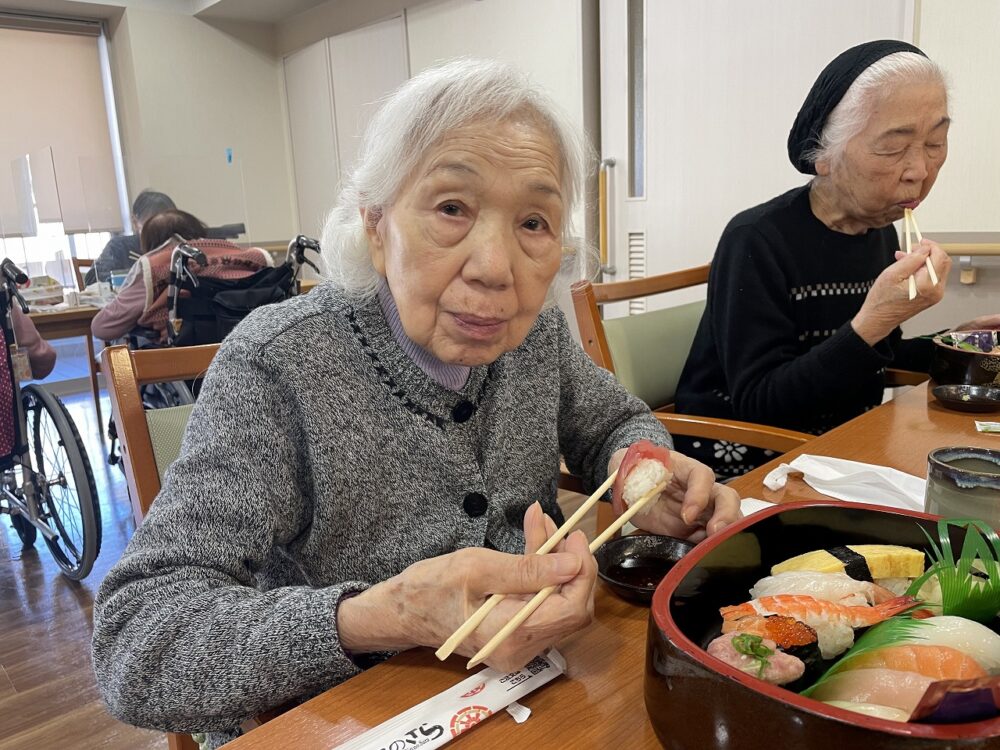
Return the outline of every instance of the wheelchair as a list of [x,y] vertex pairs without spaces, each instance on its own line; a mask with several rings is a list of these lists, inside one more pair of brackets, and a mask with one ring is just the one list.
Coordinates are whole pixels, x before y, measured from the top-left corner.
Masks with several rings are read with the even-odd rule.
[[0,514],[8,514],[13,527],[25,549],[33,546],[39,532],[63,574],[73,580],[82,580],[90,573],[101,546],[101,521],[97,490],[88,456],[72,418],[62,402],[43,385],[35,383],[21,387],[12,356],[17,356],[11,316],[12,305],[17,303],[26,315],[29,309],[18,291],[18,285],[28,282],[28,277],[7,258],[0,262],[0,331],[4,351],[0,361]]
[[[221,279],[198,276],[197,268],[207,266],[204,252],[175,234],[176,244],[171,254],[167,293],[167,309],[166,346],[173,347],[220,343],[230,331],[253,310],[264,305],[280,302],[301,293],[301,267],[308,265],[318,272],[318,268],[307,253],[319,253],[321,245],[315,240],[300,234],[290,242],[283,262],[277,266],[264,268],[241,279]],[[201,380],[186,382],[161,383],[144,386],[141,395],[146,410],[186,405],[195,402]],[[155,335],[152,331],[138,329],[128,334],[128,346],[132,349],[140,348]],[[120,456],[117,451],[117,432],[112,420],[107,427],[111,446],[108,463],[120,465]]]

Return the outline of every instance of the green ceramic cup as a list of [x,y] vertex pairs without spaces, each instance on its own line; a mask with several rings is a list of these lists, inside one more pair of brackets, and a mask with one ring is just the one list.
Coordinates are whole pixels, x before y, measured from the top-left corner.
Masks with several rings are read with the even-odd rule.
[[985,521],[995,528],[1000,530],[1000,450],[972,447],[946,447],[932,450],[928,456],[928,475],[925,499],[925,511],[948,518],[977,518]]

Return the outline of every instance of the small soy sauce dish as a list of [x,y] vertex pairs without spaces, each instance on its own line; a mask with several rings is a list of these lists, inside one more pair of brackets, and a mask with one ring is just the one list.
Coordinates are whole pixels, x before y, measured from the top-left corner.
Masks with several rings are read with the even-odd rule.
[[665,535],[631,535],[608,540],[594,553],[598,564],[598,575],[612,591],[624,599],[638,604],[649,605],[657,586],[676,563],[695,547],[693,543]]

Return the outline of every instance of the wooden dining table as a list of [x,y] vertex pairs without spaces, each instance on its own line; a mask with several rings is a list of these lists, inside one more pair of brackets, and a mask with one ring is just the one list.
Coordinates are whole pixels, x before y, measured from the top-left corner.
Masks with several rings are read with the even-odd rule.
[[100,385],[98,379],[99,368],[93,338],[91,334],[91,322],[100,310],[96,307],[84,305],[56,311],[38,311],[30,313],[29,316],[41,337],[47,340],[76,337],[84,337],[87,354],[89,382],[99,425],[103,424],[100,402]]
[[[568,673],[520,700],[533,714],[520,726],[503,711],[455,739],[449,746],[484,748],[560,748],[660,748],[644,707],[643,688],[648,608],[626,603],[599,583],[595,595],[595,622],[558,646],[568,663]],[[925,383],[730,483],[741,495],[780,503],[808,499],[831,501],[793,475],[784,489],[773,493],[762,485],[768,471],[802,453],[832,456],[888,466],[919,476],[925,476],[928,451],[942,446],[1000,447],[1000,435],[976,432],[975,415],[947,410],[932,398]],[[325,692],[226,745],[230,750],[267,750],[278,747],[293,747],[299,750],[329,750],[466,678],[465,659],[453,657],[441,664],[428,648],[407,651]]]

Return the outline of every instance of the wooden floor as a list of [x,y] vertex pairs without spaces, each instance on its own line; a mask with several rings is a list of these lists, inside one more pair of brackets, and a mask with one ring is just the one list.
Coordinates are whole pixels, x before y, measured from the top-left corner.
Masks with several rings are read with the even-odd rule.
[[[117,561],[134,529],[124,478],[118,468],[107,466],[105,442],[100,440],[93,403],[88,393],[63,398],[84,440],[95,475],[100,500],[103,529],[103,546],[92,573],[80,584],[62,577],[40,536],[34,549],[23,550],[7,516],[0,516],[0,750],[122,749],[127,750],[166,749],[165,735],[121,724],[107,714],[97,691],[90,661],[93,598],[106,572]],[[563,492],[559,500],[568,516],[578,506],[583,497]],[[580,526],[591,537],[595,527],[593,514]],[[111,413],[106,398],[101,406],[105,416]]]
[[[92,573],[80,584],[62,577],[40,535],[34,549],[23,550],[7,516],[0,516],[0,750],[120,749],[125,750],[166,749],[165,735],[120,724],[106,713],[97,691],[90,661],[90,644],[92,629],[92,602],[100,582],[113,563],[117,561],[134,529],[123,476],[118,468],[107,466],[104,446],[99,437],[93,403],[88,393],[64,398],[85,443],[94,472],[100,500],[103,529],[103,546]],[[107,400],[101,405],[105,415],[111,413]]]

